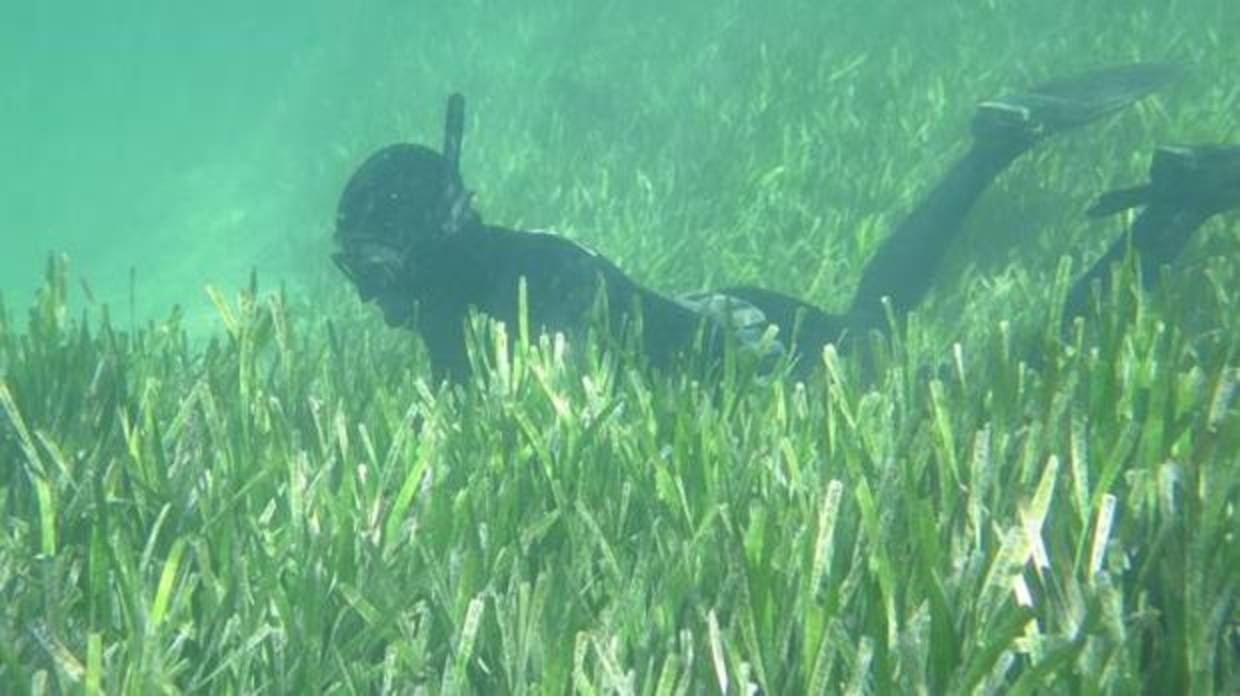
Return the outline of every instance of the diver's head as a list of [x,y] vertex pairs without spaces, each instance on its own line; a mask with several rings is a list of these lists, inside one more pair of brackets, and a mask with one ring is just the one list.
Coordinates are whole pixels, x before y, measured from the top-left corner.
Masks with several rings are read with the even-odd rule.
[[479,220],[470,206],[470,197],[461,180],[458,166],[463,104],[457,94],[449,101],[446,141],[443,154],[420,145],[398,144],[385,147],[372,154],[349,179],[339,202],[334,235],[338,248],[332,260],[353,283],[364,301],[376,301],[382,308],[388,324],[408,324],[419,267],[431,261],[442,242]]

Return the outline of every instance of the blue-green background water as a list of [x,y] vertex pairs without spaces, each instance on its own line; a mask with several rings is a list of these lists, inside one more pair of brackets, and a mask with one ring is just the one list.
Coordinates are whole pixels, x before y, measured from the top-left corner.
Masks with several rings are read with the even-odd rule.
[[1081,3],[951,0],[944,2],[606,2],[403,2],[141,3],[131,0],[107,3],[23,3],[10,6],[0,29],[0,153],[0,288],[10,309],[25,307],[49,252],[64,252],[100,301],[127,307],[132,267],[139,318],[158,317],[180,303],[196,321],[211,321],[202,286],[241,287],[254,267],[266,286],[281,282],[313,294],[340,288],[326,257],[336,196],[349,173],[371,149],[396,139],[438,142],[443,97],[459,89],[471,99],[464,168],[487,217],[513,225],[552,226],[597,246],[655,286],[695,287],[709,282],[759,280],[830,305],[855,276],[857,263],[898,212],[906,208],[964,141],[971,105],[988,93],[1078,68],[1141,59],[1182,61],[1191,76],[1163,106],[1084,138],[1011,176],[982,209],[1021,205],[1032,212],[1017,232],[1048,228],[1049,249],[1059,242],[1103,243],[1065,224],[1064,197],[1138,177],[1151,146],[1161,140],[1235,141],[1240,89],[1240,48],[1226,34],[1240,25],[1240,3],[1216,0]]

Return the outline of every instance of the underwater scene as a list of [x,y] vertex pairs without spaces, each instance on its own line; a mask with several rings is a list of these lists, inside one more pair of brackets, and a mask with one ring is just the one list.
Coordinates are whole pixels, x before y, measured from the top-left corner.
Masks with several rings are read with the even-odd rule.
[[151,4],[125,0],[86,7],[33,2],[10,8],[0,29],[0,153],[0,693],[956,694],[1240,692],[1240,97],[1240,5],[1229,0],[864,2],[645,0]]

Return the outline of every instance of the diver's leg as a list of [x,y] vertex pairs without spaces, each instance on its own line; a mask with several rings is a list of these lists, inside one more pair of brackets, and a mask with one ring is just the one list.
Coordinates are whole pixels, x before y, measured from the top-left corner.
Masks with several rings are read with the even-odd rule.
[[800,360],[807,356],[810,361],[815,361],[823,346],[828,343],[841,343],[847,325],[844,317],[826,312],[797,298],[766,289],[749,286],[735,286],[721,289],[718,293],[744,300],[762,312],[766,321],[779,327],[778,339]]
[[1112,265],[1123,260],[1130,249],[1136,253],[1143,289],[1152,289],[1158,280],[1160,268],[1175,261],[1184,249],[1193,233],[1212,216],[1240,206],[1240,146],[1205,146],[1201,147],[1166,147],[1156,150],[1151,166],[1150,183],[1144,186],[1112,192],[1101,197],[1089,212],[1091,216],[1107,215],[1129,208],[1143,206],[1128,235],[1116,241],[1101,258],[1075,282],[1066,300],[1063,315],[1065,324],[1086,313],[1091,288],[1098,283],[1104,291],[1110,286]]
[[897,315],[906,312],[924,297],[951,240],[958,234],[966,216],[983,191],[1012,162],[1048,135],[1092,122],[1139,99],[1176,76],[1177,71],[1168,65],[1140,64],[1096,71],[1039,86],[1025,93],[981,103],[972,126],[974,141],[969,151],[951,168],[943,179],[881,245],[866,267],[849,312],[850,324],[861,330],[883,326],[882,297],[887,297]]
[[882,298],[888,298],[893,310],[899,315],[916,305],[929,290],[934,274],[950,243],[960,231],[966,215],[987,186],[1029,146],[1025,145],[1002,146],[997,142],[978,139],[961,160],[957,161],[940,182],[882,243],[872,258],[868,261],[848,312],[850,323],[864,330],[883,326]]
[[1150,291],[1158,279],[1160,266],[1173,262],[1180,254],[1192,234],[1209,216],[1197,211],[1156,205],[1145,208],[1133,223],[1130,236],[1125,236],[1115,241],[1108,249],[1074,284],[1064,304],[1063,319],[1065,326],[1076,317],[1086,314],[1091,288],[1098,282],[1104,294],[1110,287],[1112,265],[1126,259],[1130,246],[1136,252],[1142,286]]

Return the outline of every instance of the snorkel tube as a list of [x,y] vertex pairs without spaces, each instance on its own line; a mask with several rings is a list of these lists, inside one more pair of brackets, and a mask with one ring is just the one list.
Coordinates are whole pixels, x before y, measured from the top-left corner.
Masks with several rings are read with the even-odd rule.
[[459,176],[459,163],[464,124],[464,97],[459,93],[453,93],[448,100],[446,111],[444,142],[442,153],[452,166],[455,171]]
[[442,155],[450,167],[448,188],[445,192],[449,204],[448,218],[445,224],[445,231],[449,236],[459,231],[468,218],[477,219],[477,215],[470,206],[471,194],[464,187],[463,180],[460,174],[460,156],[463,136],[465,103],[463,95],[454,92],[449,98],[446,109],[443,150]]

